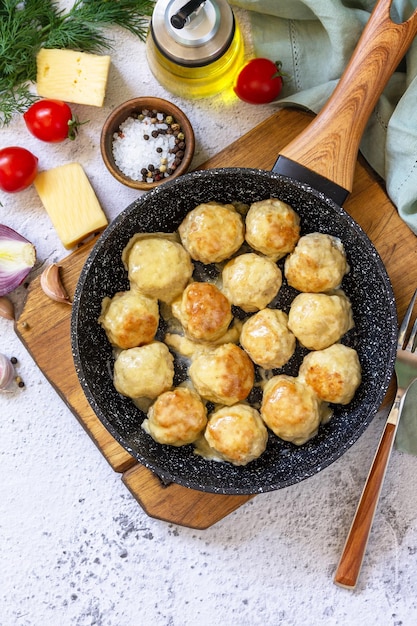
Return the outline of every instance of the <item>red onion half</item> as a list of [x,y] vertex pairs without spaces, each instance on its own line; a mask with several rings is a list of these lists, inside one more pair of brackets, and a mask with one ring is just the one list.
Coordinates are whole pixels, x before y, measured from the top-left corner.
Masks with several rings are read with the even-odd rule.
[[6,225],[0,224],[0,297],[12,291],[22,283],[34,265],[36,260],[36,253],[34,245],[21,235]]

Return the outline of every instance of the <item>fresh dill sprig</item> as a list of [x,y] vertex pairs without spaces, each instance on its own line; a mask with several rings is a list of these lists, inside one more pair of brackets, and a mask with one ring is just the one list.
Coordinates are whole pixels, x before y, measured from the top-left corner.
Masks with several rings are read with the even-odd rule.
[[24,112],[36,97],[29,91],[29,85],[36,80],[36,56],[41,48],[52,48],[71,49],[85,52],[98,53],[112,48],[112,42],[103,31],[106,26],[117,25],[131,32],[144,42],[146,36],[148,20],[154,6],[154,0],[76,0],[68,11],[60,10],[56,2],[52,0],[0,0],[0,126],[7,125],[15,112]]

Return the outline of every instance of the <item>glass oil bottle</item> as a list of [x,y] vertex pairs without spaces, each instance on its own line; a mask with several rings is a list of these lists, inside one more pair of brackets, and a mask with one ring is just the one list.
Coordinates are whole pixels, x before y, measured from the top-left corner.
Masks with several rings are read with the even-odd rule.
[[157,80],[170,92],[184,98],[202,98],[219,94],[231,87],[244,62],[244,47],[240,29],[230,6],[226,0],[191,0],[185,4],[183,0],[158,0],[155,6],[147,39],[147,57],[150,68]]

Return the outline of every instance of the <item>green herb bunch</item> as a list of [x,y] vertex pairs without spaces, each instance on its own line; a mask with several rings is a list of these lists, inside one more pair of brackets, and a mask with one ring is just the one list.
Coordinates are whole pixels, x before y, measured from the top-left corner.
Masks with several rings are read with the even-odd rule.
[[116,25],[126,29],[144,41],[146,36],[148,21],[154,6],[154,0],[76,0],[69,11],[60,10],[56,2],[52,0],[0,0],[0,126],[8,124],[14,113],[25,111],[36,98],[29,90],[30,83],[36,81],[36,55],[41,48],[50,48],[71,49],[84,52],[97,53],[113,48],[111,41],[103,31],[104,27]]

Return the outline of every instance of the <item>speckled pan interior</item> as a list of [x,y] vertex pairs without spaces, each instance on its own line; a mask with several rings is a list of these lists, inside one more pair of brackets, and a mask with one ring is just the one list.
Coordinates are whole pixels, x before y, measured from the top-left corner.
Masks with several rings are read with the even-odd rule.
[[[393,371],[397,330],[396,307],[392,289],[384,266],[377,252],[365,234],[345,211],[316,191],[271,172],[240,168],[226,168],[192,173],[167,183],[145,195],[125,209],[110,225],[98,240],[84,266],[75,293],[71,325],[73,356],[80,383],[96,415],[120,444],[140,462],[152,470],[165,481],[172,481],[194,489],[223,494],[253,494],[275,490],[301,481],[317,473],[340,457],[358,438],[370,423],[385,396]],[[97,322],[103,297],[128,288],[127,275],[121,261],[121,252],[135,232],[172,232],[177,228],[187,213],[201,202],[213,200],[221,202],[240,201],[247,203],[275,196],[290,204],[301,216],[302,233],[318,231],[338,236],[344,243],[351,269],[341,285],[350,297],[356,326],[343,338],[343,342],[357,349],[363,372],[363,379],[354,399],[347,407],[335,407],[333,419],[319,430],[319,435],[301,447],[284,442],[271,434],[266,451],[260,458],[243,467],[206,460],[195,454],[191,446],[176,448],[155,443],[140,427],[145,415],[132,402],[115,391],[112,381],[112,351],[103,330]],[[284,283],[273,305],[287,311],[295,293]],[[296,353],[285,367],[275,372],[296,374],[305,352],[298,347]],[[175,384],[185,378],[184,366],[177,362]]]

